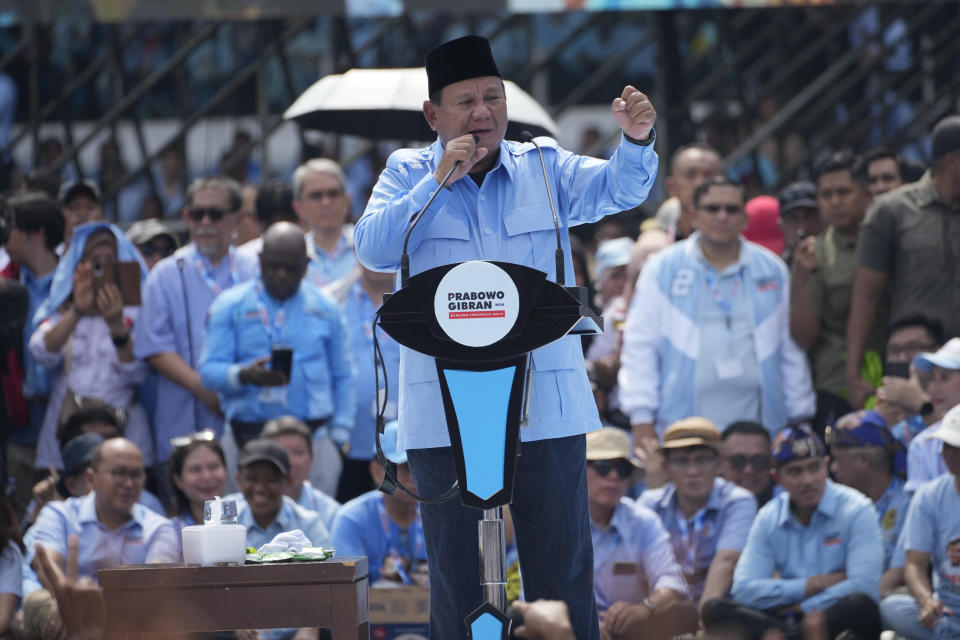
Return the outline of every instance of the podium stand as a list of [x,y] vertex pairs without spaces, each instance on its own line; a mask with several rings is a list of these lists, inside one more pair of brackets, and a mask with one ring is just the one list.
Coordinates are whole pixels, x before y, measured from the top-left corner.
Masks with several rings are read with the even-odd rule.
[[511,502],[522,422],[526,421],[531,352],[568,334],[583,335],[601,332],[601,321],[590,308],[584,287],[564,287],[548,280],[545,273],[525,266],[503,262],[473,261],[432,268],[409,278],[408,285],[388,297],[378,312],[380,327],[398,343],[435,359],[448,432],[455,457],[460,495],[464,505],[485,511],[479,526],[481,577],[486,602],[466,618],[467,637],[476,640],[507,639],[511,622],[505,614],[506,600],[505,536],[501,508]]

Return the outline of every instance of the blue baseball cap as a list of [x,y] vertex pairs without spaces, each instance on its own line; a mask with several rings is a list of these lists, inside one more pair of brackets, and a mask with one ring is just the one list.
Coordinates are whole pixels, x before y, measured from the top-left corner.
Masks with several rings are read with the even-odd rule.
[[63,471],[64,475],[69,476],[83,469],[92,459],[94,450],[106,439],[103,435],[96,433],[87,433],[76,436],[65,443],[61,450],[61,458],[63,462]]
[[822,439],[807,428],[800,426],[786,428],[777,435],[772,444],[772,455],[779,467],[796,460],[826,456],[826,448]]
[[384,454],[387,459],[397,464],[403,464],[407,463],[407,455],[405,450],[398,450],[397,440],[399,424],[398,420],[394,420],[386,423],[384,433],[380,435],[381,446]]

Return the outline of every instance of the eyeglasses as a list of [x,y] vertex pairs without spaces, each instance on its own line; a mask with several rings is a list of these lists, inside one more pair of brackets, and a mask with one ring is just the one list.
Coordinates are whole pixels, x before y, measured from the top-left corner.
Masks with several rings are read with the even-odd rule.
[[695,466],[701,469],[706,468],[718,460],[718,454],[701,454],[690,457],[684,456],[677,457],[670,455],[667,460],[667,465],[676,470],[684,469],[690,466]]
[[184,447],[196,442],[208,442],[216,440],[216,433],[211,429],[207,428],[184,436],[175,437],[169,440],[171,447],[176,448]]
[[149,243],[140,246],[139,249],[140,253],[145,257],[151,257],[159,253],[163,257],[168,257],[173,253],[173,249],[168,246],[160,246]]
[[115,468],[108,469],[107,472],[115,482],[121,482],[124,480],[128,480],[135,484],[139,484],[143,482],[145,478],[145,473],[142,468],[132,469],[121,467],[113,467]]
[[620,479],[628,479],[634,472],[634,466],[628,460],[622,459],[616,459],[612,460],[600,460],[588,461],[588,465],[593,468],[596,473],[603,477],[608,476],[611,470],[615,470]]
[[311,191],[305,194],[306,199],[321,201],[320,200],[326,198],[330,200],[334,200],[340,197],[344,194],[344,190],[334,188],[332,189]]
[[697,207],[706,213],[714,215],[723,211],[728,215],[732,216],[740,214],[743,210],[740,205],[725,205],[708,204]]
[[212,222],[218,222],[228,213],[222,209],[211,207],[206,208],[196,207],[192,207],[188,209],[188,214],[191,219],[196,222],[202,221],[205,216],[208,216]]
[[763,454],[757,454],[749,457],[741,454],[737,454],[727,457],[727,462],[735,471],[742,471],[749,465],[756,471],[767,471],[771,468],[772,464],[770,457]]

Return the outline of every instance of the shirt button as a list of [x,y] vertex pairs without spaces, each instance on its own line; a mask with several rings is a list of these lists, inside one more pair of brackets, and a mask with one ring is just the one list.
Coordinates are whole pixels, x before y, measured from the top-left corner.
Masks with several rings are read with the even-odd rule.
[[479,201],[486,201],[486,199],[485,195],[480,195],[479,199],[481,200]]
[[486,235],[490,235],[492,234],[492,230],[490,228],[486,228],[484,232],[485,232]]

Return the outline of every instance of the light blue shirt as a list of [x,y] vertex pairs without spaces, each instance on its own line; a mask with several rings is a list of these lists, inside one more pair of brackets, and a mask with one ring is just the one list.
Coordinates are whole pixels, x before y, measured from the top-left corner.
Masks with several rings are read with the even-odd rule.
[[245,499],[240,493],[228,495],[226,499],[237,500],[238,523],[247,528],[247,545],[258,548],[274,539],[277,534],[300,529],[313,545],[326,548],[331,548],[331,539],[329,531],[318,514],[302,507],[287,496],[283,496],[281,507],[276,518],[265,528],[260,527],[256,522]]
[[[348,458],[356,460],[372,460],[375,455],[374,433],[376,428],[377,391],[374,369],[373,322],[376,306],[364,290],[358,278],[348,291],[341,307],[350,336],[351,349],[357,374],[354,386],[356,397],[355,421],[351,436],[351,445]],[[385,420],[394,420],[397,415],[397,383],[399,375],[400,346],[383,331],[379,331],[377,338],[384,359],[388,384],[388,395]],[[381,388],[384,383],[381,372]]]
[[[533,144],[503,141],[495,164],[485,177],[481,188],[468,176],[441,190],[411,235],[408,246],[411,275],[434,267],[469,260],[496,260],[532,266],[555,280],[556,232],[548,203],[540,159]],[[548,180],[556,202],[565,262],[565,281],[575,283],[567,228],[641,205],[654,182],[659,161],[652,145],[641,146],[622,140],[609,162],[578,156],[558,147],[555,140],[541,138]],[[377,271],[399,271],[404,238],[411,220],[439,186],[433,174],[444,150],[439,139],[427,149],[401,149],[390,156],[354,233],[359,261]],[[579,336],[569,336],[534,351],[529,425],[520,431],[524,441],[564,437],[599,429],[600,421],[587,378]],[[401,347],[399,390],[399,448],[406,449],[449,446],[449,440],[434,359]]]
[[932,437],[940,427],[941,422],[937,422],[924,430],[911,441],[908,447],[906,491],[916,492],[923,484],[944,474],[948,471],[942,457],[943,440]]
[[416,518],[408,528],[402,529],[387,515],[381,492],[374,490],[363,494],[343,505],[334,522],[333,535],[333,546],[338,557],[368,557],[370,583],[381,579],[381,570],[385,559],[388,555],[395,554],[404,559],[408,567],[420,562],[426,562],[426,554],[422,524],[418,510]]
[[703,262],[704,286],[700,287],[700,325],[701,333],[699,359],[696,375],[697,398],[695,415],[704,416],[718,425],[728,425],[739,420],[761,421],[761,398],[762,392],[761,373],[756,354],[750,297],[743,287],[749,276],[745,273],[746,263],[742,259],[718,273],[700,254],[699,259]]
[[669,536],[657,514],[642,505],[623,498],[615,510],[609,525],[602,529],[591,520],[594,566],[594,591],[599,612],[604,612],[617,601],[635,605],[655,590],[668,589],[687,595],[687,584],[673,554]]
[[14,541],[10,540],[0,555],[0,593],[5,593],[12,594],[18,597],[22,595],[22,572],[23,556],[20,548]]
[[78,577],[89,577],[96,582],[98,569],[124,565],[177,562],[181,556],[176,533],[171,521],[138,504],[132,506],[130,519],[118,529],[110,530],[97,519],[94,491],[85,496],[49,503],[43,507],[29,533],[30,545],[27,550],[26,565],[31,564],[35,556],[33,543],[37,542],[66,559],[68,536],[75,533],[79,538]]
[[638,502],[656,512],[660,517],[669,535],[676,560],[680,566],[694,600],[698,601],[703,592],[707,573],[717,552],[721,550],[742,551],[752,524],[757,513],[756,498],[749,491],[721,478],[716,478],[706,505],[691,518],[684,520],[678,506],[675,486],[669,481],[664,487],[645,491],[640,497]]
[[[192,243],[159,262],[150,273],[144,285],[140,321],[134,325],[134,354],[140,359],[167,352],[177,353],[190,367],[197,368],[201,352],[204,321],[211,304],[219,292],[254,277],[260,267],[255,258],[235,251],[214,268],[207,257],[196,251]],[[213,429],[219,437],[223,428],[223,419],[208,411],[192,393],[164,376],[158,376],[156,396],[157,400],[153,420],[156,437],[156,456],[158,461],[167,461],[171,452],[170,439],[207,428]],[[204,269],[211,276],[212,282],[203,277]]]
[[342,234],[334,248],[329,254],[322,248],[315,244],[313,231],[306,234],[310,260],[305,280],[320,288],[324,286],[349,275],[357,266],[357,259],[354,250],[353,225],[344,225]]
[[[52,385],[52,375],[49,369],[35,361],[29,349],[29,341],[32,334],[28,329],[23,331],[23,365],[25,377],[23,385],[23,393],[25,398],[48,395],[51,391]],[[27,288],[29,295],[29,309],[27,318],[32,319],[40,305],[49,297],[55,270],[42,277],[35,277],[27,266],[21,265],[20,270],[20,281]]]
[[[917,551],[929,554],[933,577],[932,587],[941,601],[956,612],[960,612],[960,565],[957,554],[951,562],[947,548],[951,541],[960,541],[960,495],[956,487],[956,476],[945,474],[922,486],[916,493],[911,504],[904,533],[906,551]],[[954,554],[960,553],[960,544],[953,542]]]
[[[884,555],[883,544],[875,509],[869,498],[854,490],[827,480],[826,488],[808,527],[801,525],[790,512],[790,496],[785,493],[772,500],[759,511],[735,571],[732,592],[733,598],[742,604],[765,610],[799,603],[804,613],[816,609],[825,610],[841,598],[859,592],[877,600]],[[809,598],[804,597],[808,577],[845,570],[847,576],[845,580]],[[780,578],[773,577],[775,571],[780,573]]]
[[884,550],[884,556],[883,571],[893,568],[903,568],[905,559],[902,546],[898,545],[907,515],[913,493],[906,491],[904,481],[895,475],[891,484],[881,497],[875,502],[875,506],[882,535]]
[[[302,420],[327,419],[334,441],[347,442],[354,418],[353,369],[348,340],[341,313],[335,302],[307,282],[302,282],[296,294],[281,303],[266,294],[261,278],[225,291],[211,306],[206,325],[199,369],[204,386],[217,391],[226,418],[260,423],[283,415],[292,415]],[[258,358],[270,356],[273,344],[292,348],[293,356],[290,383],[283,387],[266,388],[241,384],[238,371]]]
[[328,530],[332,531],[333,523],[336,516],[342,505],[333,498],[322,491],[312,486],[309,480],[304,480],[297,504],[306,509],[317,513]]

